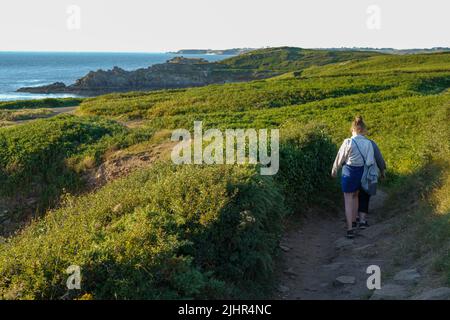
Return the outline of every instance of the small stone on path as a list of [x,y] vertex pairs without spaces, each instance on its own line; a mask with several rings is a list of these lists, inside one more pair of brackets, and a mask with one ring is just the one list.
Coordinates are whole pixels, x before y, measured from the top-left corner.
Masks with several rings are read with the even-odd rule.
[[355,284],[356,282],[356,278],[353,276],[340,276],[338,277],[337,277],[334,283],[336,285],[342,285]]
[[330,264],[324,265],[322,267],[331,271],[334,271],[338,269],[344,265],[342,262],[335,262]]
[[450,300],[450,288],[448,287],[442,287],[438,288],[427,290],[418,295],[415,296],[411,299],[416,300]]
[[353,249],[353,251],[358,252],[366,250],[375,246],[372,244],[369,244]]
[[283,285],[279,285],[278,290],[278,291],[282,293],[286,293],[290,291],[290,288],[288,287]]
[[352,245],[353,245],[353,239],[343,238],[341,238],[335,241],[335,247],[338,249],[343,249]]
[[292,267],[288,268],[289,269],[282,271],[286,274],[292,276],[297,276],[298,274],[294,271]]
[[394,276],[394,281],[401,284],[413,284],[417,282],[421,276],[418,272],[417,269],[407,269],[399,272]]
[[393,284],[388,284],[383,286],[378,290],[376,289],[370,299],[371,300],[399,300],[406,299],[408,296],[408,291],[404,286]]

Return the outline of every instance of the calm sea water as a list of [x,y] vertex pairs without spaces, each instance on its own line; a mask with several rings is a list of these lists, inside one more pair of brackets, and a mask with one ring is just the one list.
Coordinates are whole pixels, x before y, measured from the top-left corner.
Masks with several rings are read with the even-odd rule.
[[[36,99],[52,97],[71,97],[75,95],[67,94],[32,94],[15,92],[18,88],[23,87],[39,86],[49,84],[56,82],[63,82],[67,85],[72,84],[77,79],[83,76],[92,70],[105,69],[110,69],[116,66],[120,67],[126,70],[132,70],[149,66],[155,64],[164,62],[176,56],[175,54],[157,53],[68,53],[30,52],[0,52],[0,101],[6,101],[28,99]],[[216,61],[224,59],[230,56],[218,55],[182,55],[188,57],[200,57],[212,61]]]

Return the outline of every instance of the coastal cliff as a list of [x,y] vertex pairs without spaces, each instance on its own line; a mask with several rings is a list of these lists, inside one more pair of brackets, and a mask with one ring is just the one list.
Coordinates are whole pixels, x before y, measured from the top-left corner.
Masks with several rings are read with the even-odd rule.
[[24,87],[17,90],[18,92],[39,93],[71,93],[83,95],[97,95],[112,92],[119,92],[166,89],[193,87],[215,84],[244,81],[266,78],[273,75],[273,72],[256,72],[252,70],[236,70],[226,64],[211,62],[198,58],[192,58],[176,57],[164,63],[153,65],[147,68],[143,68],[132,71],[127,71],[116,66],[111,70],[106,70],[91,71],[85,76],[79,79],[73,84],[69,85],[59,82],[48,85],[37,87]]

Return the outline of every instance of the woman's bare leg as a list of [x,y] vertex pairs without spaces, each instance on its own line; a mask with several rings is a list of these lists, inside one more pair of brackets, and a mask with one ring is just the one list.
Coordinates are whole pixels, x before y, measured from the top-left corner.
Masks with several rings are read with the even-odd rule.
[[[344,193],[345,210],[347,225],[347,229],[350,230],[352,229],[353,216],[354,212],[354,193]],[[357,208],[356,206],[356,212],[357,210],[358,206]]]
[[357,192],[353,193],[353,205],[352,218],[352,222],[356,222],[357,216],[358,216],[359,200],[359,191],[355,191]]

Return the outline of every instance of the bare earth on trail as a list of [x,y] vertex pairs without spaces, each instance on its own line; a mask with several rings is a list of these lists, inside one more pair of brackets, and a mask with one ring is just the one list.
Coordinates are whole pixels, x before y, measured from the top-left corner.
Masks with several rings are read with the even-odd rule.
[[88,170],[84,176],[87,182],[89,191],[90,190],[96,189],[112,181],[125,176],[138,169],[151,166],[153,164],[157,161],[168,158],[172,149],[176,142],[166,141],[161,143],[149,146],[144,149],[137,152],[133,152],[121,150],[115,152],[111,155],[99,166],[92,169]]
[[[328,214],[321,212],[311,212],[302,218],[290,223],[280,244],[281,258],[277,268],[277,292],[274,299],[343,300],[354,299],[393,300],[401,299],[428,300],[450,300],[450,288],[445,286],[447,282],[444,276],[432,266],[436,252],[422,253],[418,256],[404,246],[414,240],[410,235],[414,235],[413,230],[409,230],[402,219],[402,215],[411,210],[411,207],[388,208],[385,203],[388,195],[380,189],[377,195],[371,198],[368,221],[371,225],[365,230],[359,230],[354,239],[346,239],[345,234],[345,221],[343,209],[339,212],[332,208]],[[367,289],[367,280],[371,274],[366,273],[370,265],[377,265],[381,271],[381,290],[371,290]],[[412,201],[409,206],[416,206],[418,201]]]
[[50,118],[56,116],[60,114],[74,114],[77,108],[78,107],[59,107],[55,108],[47,109],[52,111],[53,112],[49,115],[44,117],[39,117],[23,120],[21,120],[11,121],[11,124],[22,124],[39,119],[46,118]]
[[331,213],[325,216],[321,214],[309,214],[294,226],[290,226],[280,244],[282,251],[281,262],[278,268],[278,284],[276,299],[368,299],[374,293],[366,287],[367,278],[371,275],[366,273],[367,266],[374,265],[380,266],[383,280],[383,271],[392,270],[394,263],[392,245],[395,235],[390,228],[395,223],[394,218],[387,220],[381,221],[377,214],[382,207],[387,195],[380,190],[371,200],[371,213],[368,220],[371,225],[368,229],[359,231],[354,239],[346,239],[344,213]]

